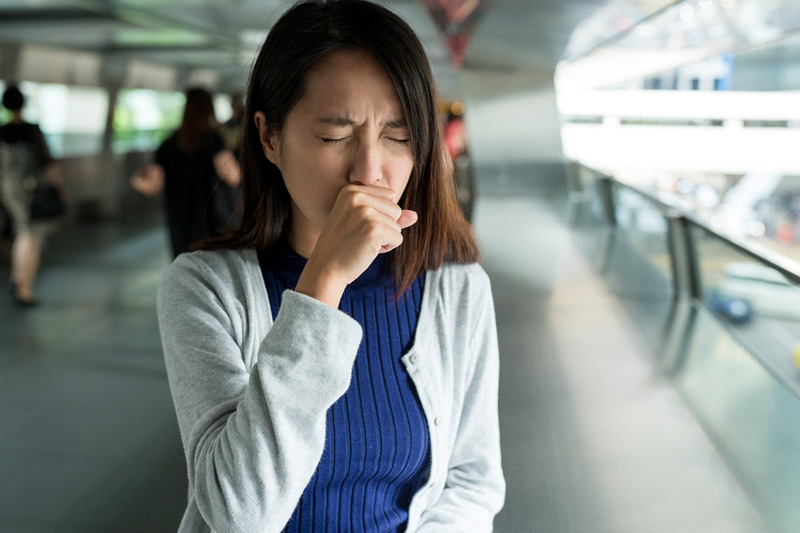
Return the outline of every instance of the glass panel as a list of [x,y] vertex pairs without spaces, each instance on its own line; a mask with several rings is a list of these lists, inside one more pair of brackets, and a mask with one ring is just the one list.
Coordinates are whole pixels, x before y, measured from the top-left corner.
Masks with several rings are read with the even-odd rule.
[[604,210],[599,180],[601,175],[590,169],[580,166],[574,166],[575,178],[575,194],[573,201],[580,202],[580,204],[575,222],[575,226],[584,229],[597,229],[601,226],[607,226],[608,222]]
[[731,465],[731,470],[774,532],[800,532],[800,508],[797,504],[797,496],[800,492],[800,445],[800,401],[780,383],[730,335],[728,329],[703,309],[699,309],[685,364],[674,382],[723,458]]
[[27,121],[39,124],[53,156],[57,158],[97,154],[101,152],[109,101],[107,92],[100,88],[79,87],[56,84],[41,84],[22,81],[18,86],[25,96],[25,103],[22,110],[23,118]]
[[612,192],[617,223],[603,269],[609,287],[619,297],[622,304],[644,333],[643,337],[657,353],[672,309],[674,291],[670,256],[668,252],[668,226],[665,218],[656,206],[645,197],[631,189],[614,184]]
[[698,227],[693,227],[692,234],[696,249],[705,305],[734,331],[740,341],[769,369],[782,381],[800,396],[800,374],[798,368],[800,353],[800,290],[778,271],[737,250],[721,239]]
[[[0,105],[0,124],[6,124],[10,119],[11,115],[6,108]],[[0,93],[4,92],[7,86],[7,82],[0,79]]]
[[114,138],[111,150],[116,153],[125,153],[135,151],[148,151],[156,149],[161,142],[179,125],[186,97],[181,92],[163,92],[140,89],[120,90],[114,116]]
[[668,245],[668,225],[665,217],[656,205],[644,196],[629,188],[615,184],[613,190],[615,211],[618,227],[621,233],[632,247],[647,259],[648,263],[659,272],[664,279],[672,280],[672,270]]

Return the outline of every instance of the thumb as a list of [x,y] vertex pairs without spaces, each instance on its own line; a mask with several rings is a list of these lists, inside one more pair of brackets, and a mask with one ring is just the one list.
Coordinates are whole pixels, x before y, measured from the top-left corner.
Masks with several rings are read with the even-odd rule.
[[418,221],[418,216],[415,211],[407,210],[403,210],[400,216],[396,221],[399,226],[403,229],[409,227]]

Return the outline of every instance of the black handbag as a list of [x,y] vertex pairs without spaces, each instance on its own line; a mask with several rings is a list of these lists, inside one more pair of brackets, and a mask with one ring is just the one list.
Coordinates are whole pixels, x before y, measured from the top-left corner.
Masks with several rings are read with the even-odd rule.
[[30,208],[30,215],[32,219],[39,220],[45,220],[59,217],[64,214],[66,207],[59,189],[51,184],[46,183],[37,185],[33,192]]

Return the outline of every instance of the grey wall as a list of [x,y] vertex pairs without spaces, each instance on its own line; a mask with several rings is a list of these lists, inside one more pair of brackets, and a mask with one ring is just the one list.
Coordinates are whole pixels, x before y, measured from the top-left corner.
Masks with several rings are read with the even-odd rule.
[[524,73],[505,75],[488,73],[463,73],[460,79],[465,96],[466,111],[465,116],[473,165],[479,193],[499,194],[520,193],[546,194],[561,193],[566,190],[566,182],[560,133],[560,119],[557,107],[552,72],[544,76],[540,73],[534,77]]

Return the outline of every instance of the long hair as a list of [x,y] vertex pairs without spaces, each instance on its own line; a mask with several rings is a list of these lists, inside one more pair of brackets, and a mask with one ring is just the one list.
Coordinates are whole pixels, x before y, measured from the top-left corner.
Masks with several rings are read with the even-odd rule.
[[192,88],[186,91],[186,102],[181,124],[177,131],[178,146],[185,153],[193,154],[200,149],[204,132],[217,127],[212,98],[209,92],[200,88]]
[[274,131],[281,132],[288,114],[305,93],[307,72],[332,52],[347,50],[363,50],[370,54],[384,69],[395,87],[409,128],[414,164],[410,178],[399,205],[419,214],[419,222],[404,230],[404,244],[389,253],[389,261],[400,292],[404,291],[422,271],[438,269],[444,262],[472,263],[479,259],[479,250],[472,228],[461,212],[457,199],[453,169],[444,146],[433,77],[423,46],[413,31],[401,18],[384,7],[362,0],[308,0],[297,4],[286,12],[271,29],[253,67],[248,88],[240,158],[242,172],[243,214],[240,226],[225,237],[205,244],[205,249],[246,248],[268,249],[277,243],[287,230],[290,222],[290,198],[279,169],[265,157],[253,117],[258,110],[264,112],[268,127]]

